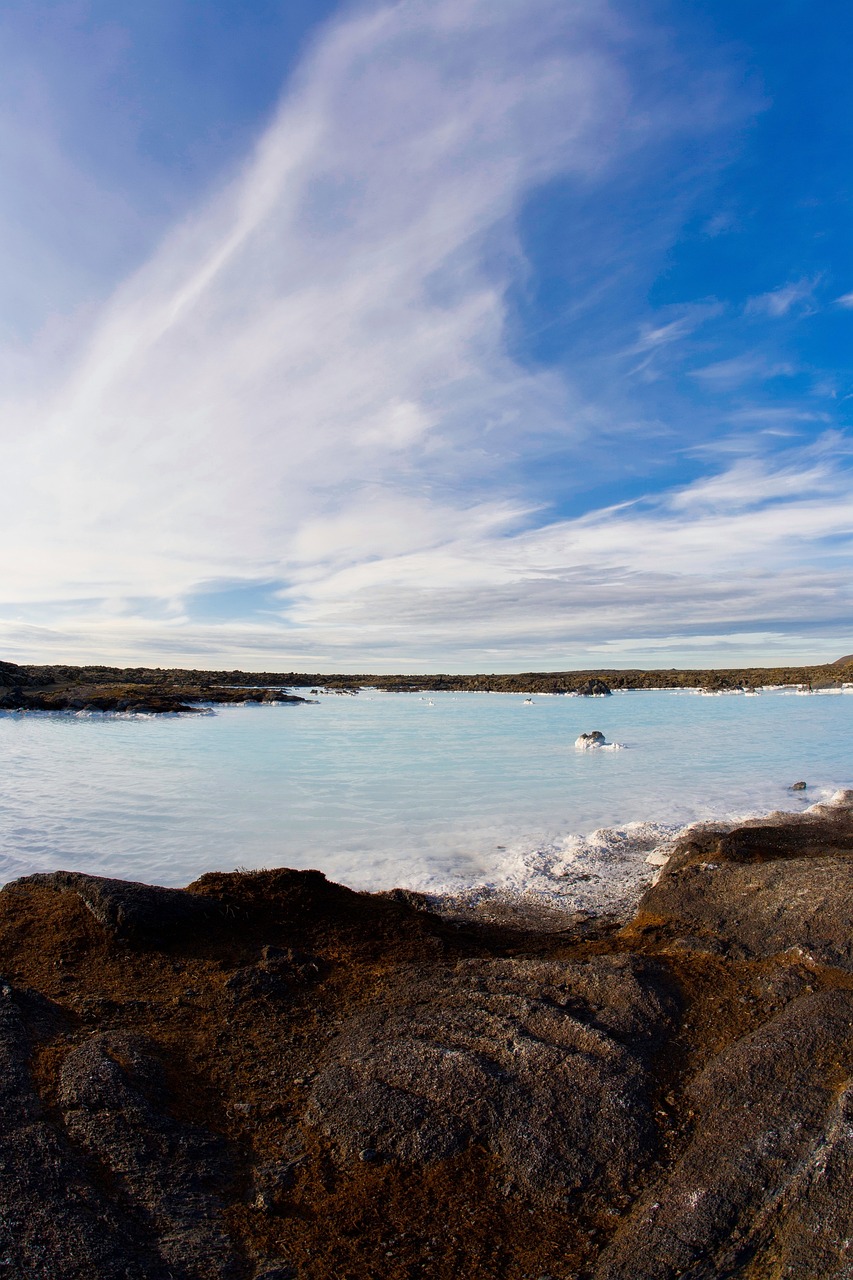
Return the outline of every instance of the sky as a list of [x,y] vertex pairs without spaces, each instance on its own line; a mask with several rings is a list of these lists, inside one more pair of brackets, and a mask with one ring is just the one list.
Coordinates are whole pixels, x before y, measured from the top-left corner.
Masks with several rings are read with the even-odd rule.
[[701,0],[254,0],[6,0],[0,14],[0,649],[4,660],[325,672],[418,672],[759,665],[830,661],[853,650],[853,88],[848,65],[853,9],[841,0]]

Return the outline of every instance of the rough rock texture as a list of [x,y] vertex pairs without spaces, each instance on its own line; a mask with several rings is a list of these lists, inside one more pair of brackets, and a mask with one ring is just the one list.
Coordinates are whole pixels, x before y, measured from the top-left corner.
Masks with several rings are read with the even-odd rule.
[[37,873],[14,882],[18,888],[44,888],[57,892],[75,894],[112,939],[139,944],[154,944],[177,940],[225,918],[225,913],[220,902],[202,895],[190,895],[183,891],[78,873],[58,871],[49,873]]
[[[853,1141],[850,1125],[853,1058],[853,991],[830,991],[802,996],[768,1022],[716,1057],[688,1088],[686,1098],[697,1119],[693,1139],[667,1178],[650,1191],[595,1273],[610,1280],[657,1280],[684,1275],[713,1277],[753,1273],[749,1264],[761,1256],[770,1238],[784,1263],[773,1275],[830,1277],[850,1274],[849,1238],[853,1221],[853,1183],[844,1188],[837,1174],[850,1171]],[[832,1190],[826,1186],[826,1170],[831,1163],[836,1174]],[[803,1239],[803,1217],[810,1219],[811,1232]]]
[[592,679],[583,683],[576,689],[576,693],[580,696],[610,696],[612,693],[610,686],[604,681],[600,679]]
[[614,689],[704,688],[710,690],[751,690],[762,686],[799,685],[809,689],[836,687],[853,679],[853,657],[849,656],[827,665],[777,668],[613,670],[467,674],[374,674],[367,673],[329,674],[298,672],[252,672],[94,666],[78,667],[62,664],[49,666],[0,664],[0,686],[31,687],[60,694],[67,691],[130,690],[138,697],[143,692],[227,701],[277,695],[287,688],[355,693],[368,686],[397,691],[498,691],[512,693],[604,693]]
[[38,678],[16,664],[0,661],[0,689],[21,689],[38,684]]
[[139,1037],[118,1034],[95,1036],[66,1055],[60,1072],[58,1098],[67,1135],[109,1179],[116,1202],[141,1234],[153,1238],[165,1265],[172,1274],[205,1280],[241,1274],[221,1213],[220,1186],[226,1188],[234,1173],[225,1143],[199,1128],[177,1122],[168,1112],[167,1093],[158,1064]]
[[289,694],[282,690],[213,688],[209,686],[182,685],[165,687],[147,686],[72,685],[57,689],[38,689],[36,677],[23,675],[23,684],[0,672],[0,710],[9,711],[88,712],[136,714],[170,714],[196,712],[208,704],[235,704],[254,703],[297,704],[312,701],[299,696]]
[[0,894],[0,1277],[87,1280],[530,1280],[850,1280],[853,1231],[853,809],[845,795],[800,817],[690,832],[629,922],[537,930],[527,917],[488,926],[430,915],[416,894],[361,895],[329,883],[317,872],[212,873],[184,892],[66,873],[26,877]]
[[509,1185],[520,1184],[534,1201],[561,1205],[571,1191],[598,1189],[617,1195],[655,1145],[653,1089],[647,1068],[649,1054],[670,1022],[671,1000],[659,990],[657,968],[626,957],[599,956],[574,965],[533,960],[471,959],[448,968],[407,966],[394,973],[395,1007],[371,1005],[353,1019],[337,1044],[335,1056],[314,1079],[307,1117],[333,1142],[335,1162],[342,1167],[366,1150],[372,1160],[393,1161],[416,1169],[457,1154],[474,1144],[497,1156]]
[[837,966],[853,972],[853,878],[850,874],[853,839],[849,805],[853,793],[842,793],[845,803],[815,807],[795,821],[789,819],[751,824],[732,831],[701,830],[686,839],[668,866],[666,875],[645,895],[637,921],[645,924],[658,917],[667,932],[704,936],[733,956],[768,957],[789,951],[823,965]]

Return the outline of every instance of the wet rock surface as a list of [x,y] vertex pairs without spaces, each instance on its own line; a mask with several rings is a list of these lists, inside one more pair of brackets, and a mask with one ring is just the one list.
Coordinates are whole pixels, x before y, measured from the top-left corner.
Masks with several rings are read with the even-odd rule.
[[214,873],[182,891],[59,872],[19,880],[0,895],[0,1276],[124,1280],[389,1280],[418,1277],[523,1280],[667,1280],[671,1277],[836,1280],[853,1275],[853,959],[853,815],[848,796],[798,817],[688,833],[630,921],[537,930],[524,917],[488,924],[438,918],[414,894],[355,894],[313,872]]

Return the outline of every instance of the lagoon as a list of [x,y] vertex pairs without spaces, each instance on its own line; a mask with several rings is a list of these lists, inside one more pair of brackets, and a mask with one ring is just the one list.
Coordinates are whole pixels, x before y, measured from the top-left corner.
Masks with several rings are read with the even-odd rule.
[[[846,691],[802,696],[788,689],[751,696],[634,690],[596,699],[473,693],[398,694],[366,690],[355,696],[321,695],[315,706],[233,706],[195,715],[161,717],[19,713],[0,714],[0,880],[58,868],[173,885],[186,884],[207,870],[279,866],[314,867],[357,889],[409,888],[457,894],[488,885],[500,891],[538,894],[571,908],[589,910],[637,893],[651,873],[646,858],[686,823],[802,808],[853,782],[853,696]],[[622,750],[575,750],[576,736],[597,729]],[[810,785],[804,794],[787,789],[800,778]]]

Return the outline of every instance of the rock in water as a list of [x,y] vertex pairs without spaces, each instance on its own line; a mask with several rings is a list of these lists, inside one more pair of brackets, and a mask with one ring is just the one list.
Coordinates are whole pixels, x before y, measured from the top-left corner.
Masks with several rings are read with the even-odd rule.
[[599,731],[591,731],[593,732],[582,733],[575,741],[575,747],[581,749],[586,749],[599,747],[605,744],[605,735]]
[[603,680],[597,679],[591,679],[577,688],[576,693],[580,696],[590,697],[597,696],[611,696],[612,691],[608,685]]

